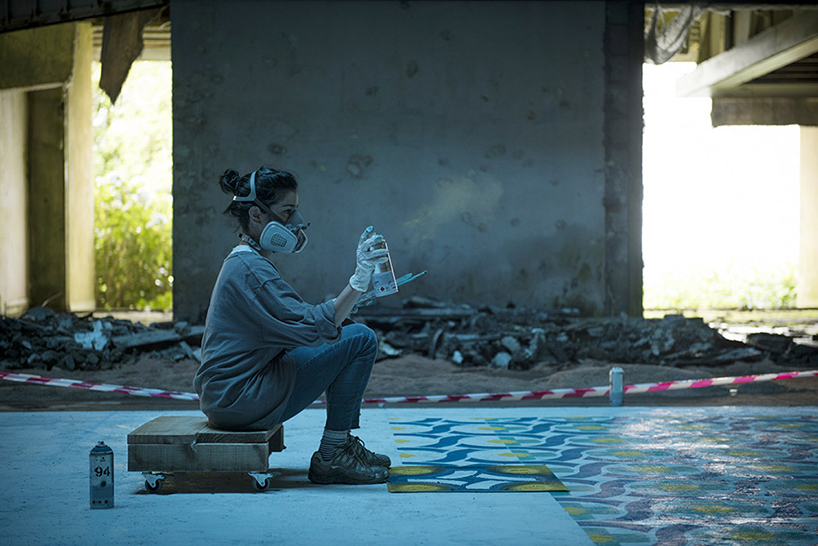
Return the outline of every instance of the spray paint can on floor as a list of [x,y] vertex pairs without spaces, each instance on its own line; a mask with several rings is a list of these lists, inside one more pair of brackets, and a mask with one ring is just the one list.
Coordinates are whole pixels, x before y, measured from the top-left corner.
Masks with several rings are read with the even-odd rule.
[[[391,260],[391,256],[387,253],[387,261],[376,266],[376,269],[372,276],[372,282],[376,297],[381,297],[397,293],[398,291],[397,283],[392,266]],[[382,248],[388,251],[388,247],[384,239],[372,247],[378,249]]]
[[99,441],[89,454],[90,464],[90,507],[93,509],[112,508],[114,505],[114,457],[113,450],[103,442]]
[[610,370],[609,377],[609,386],[610,406],[622,406],[623,402],[624,388],[624,371],[619,367],[615,367]]

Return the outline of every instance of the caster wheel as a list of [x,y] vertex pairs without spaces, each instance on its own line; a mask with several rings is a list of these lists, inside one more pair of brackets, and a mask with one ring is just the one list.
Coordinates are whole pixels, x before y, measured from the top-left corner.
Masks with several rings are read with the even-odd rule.
[[157,493],[161,490],[164,480],[160,479],[156,480],[154,485],[151,485],[150,481],[145,480],[145,486],[146,490],[150,493]]
[[258,481],[254,479],[253,482],[253,486],[256,491],[265,491],[269,488],[271,484],[271,480],[269,478],[265,478],[261,483]]

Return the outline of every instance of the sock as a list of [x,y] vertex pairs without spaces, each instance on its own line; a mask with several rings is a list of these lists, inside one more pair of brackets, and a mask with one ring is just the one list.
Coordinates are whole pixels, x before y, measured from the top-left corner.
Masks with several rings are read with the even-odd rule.
[[336,450],[340,447],[345,444],[349,436],[349,430],[337,431],[329,430],[325,428],[324,431],[319,448],[319,452],[323,460],[327,461],[331,460]]

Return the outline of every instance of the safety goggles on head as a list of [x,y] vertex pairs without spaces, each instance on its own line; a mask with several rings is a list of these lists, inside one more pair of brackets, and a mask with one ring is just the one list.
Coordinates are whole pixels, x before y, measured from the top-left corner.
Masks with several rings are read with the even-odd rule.
[[298,211],[294,212],[286,223],[276,214],[271,211],[268,207],[256,198],[255,178],[256,172],[251,173],[250,184],[250,190],[248,196],[234,196],[233,200],[241,202],[252,202],[261,208],[273,220],[265,226],[259,238],[258,244],[261,248],[278,253],[300,253],[309,241],[304,230],[309,226],[303,219]]

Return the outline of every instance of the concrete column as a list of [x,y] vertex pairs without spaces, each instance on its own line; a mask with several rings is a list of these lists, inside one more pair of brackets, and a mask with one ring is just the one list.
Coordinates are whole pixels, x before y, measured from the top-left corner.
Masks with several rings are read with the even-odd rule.
[[797,308],[818,308],[818,127],[812,127],[802,126],[800,132],[800,246],[799,270],[797,289]]
[[[0,117],[0,142],[8,152],[1,152],[3,203],[0,207],[0,251],[3,279],[0,283],[0,312],[18,315],[27,305],[40,305],[47,301],[54,310],[85,311],[95,309],[94,237],[93,232],[92,101],[91,80],[92,36],[89,23],[75,23],[0,34],[0,89],[6,89],[0,103],[12,115]],[[26,284],[28,299],[19,293]]]
[[93,129],[92,125],[93,101],[91,68],[93,51],[92,29],[89,24],[77,24],[74,43],[73,70],[72,76],[66,88],[65,133],[65,154],[67,179],[65,205],[66,255],[66,292],[67,308],[73,312],[90,311],[96,309],[95,294],[96,280],[94,254],[94,185],[93,162]]
[[[475,305],[576,308],[589,315],[641,313],[641,48],[645,9],[623,2],[423,2],[406,5],[390,2],[212,2],[173,0],[173,223],[174,319],[195,322],[203,320],[222,259],[237,242],[231,219],[221,214],[231,198],[218,190],[218,177],[229,167],[247,173],[263,164],[298,172],[301,211],[311,224],[309,249],[297,256],[276,255],[276,266],[307,301],[317,302],[344,286],[354,268],[354,244],[365,226],[373,224],[389,241],[396,273],[430,271],[381,304],[399,307],[403,299],[416,295]],[[610,29],[610,44],[620,49],[609,55],[602,40]],[[370,29],[350,37],[350,27]],[[607,305],[607,287],[618,290]],[[287,32],[270,32],[270,21]],[[615,245],[606,245],[609,234],[616,238]]]
[[30,293],[31,305],[38,306],[49,300],[49,307],[61,311],[66,309],[65,286],[66,275],[65,270],[65,159],[63,154],[64,128],[63,112],[65,107],[62,88],[42,90],[28,93],[29,125],[28,131],[29,171],[29,195]]
[[27,117],[28,108],[25,91],[0,91],[0,176],[0,315],[17,316],[23,313],[29,306],[28,293],[28,264],[26,151]]
[[606,2],[605,56],[605,114],[604,135],[605,157],[605,194],[604,199],[606,228],[605,249],[605,288],[606,292],[605,315],[614,316],[624,313],[631,316],[643,316],[642,257],[642,203],[643,199],[642,176],[642,64],[644,56],[644,41],[642,31],[644,20],[644,5],[621,2]]

